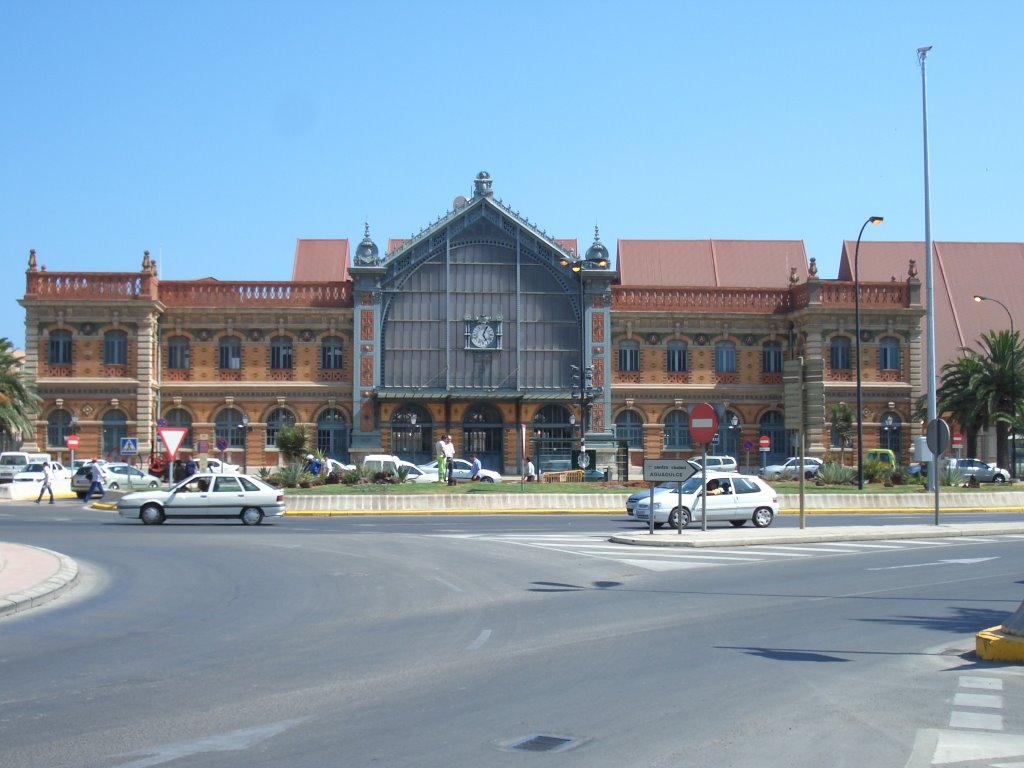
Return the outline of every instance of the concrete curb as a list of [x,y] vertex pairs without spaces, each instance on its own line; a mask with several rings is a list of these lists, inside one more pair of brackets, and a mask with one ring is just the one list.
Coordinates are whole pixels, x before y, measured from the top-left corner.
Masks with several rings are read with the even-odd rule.
[[40,606],[58,597],[74,587],[79,577],[79,569],[76,561],[66,555],[46,549],[24,545],[11,545],[39,554],[48,555],[56,560],[55,571],[48,578],[20,591],[0,596],[0,616],[13,614]]
[[976,652],[979,658],[988,661],[1017,662],[1024,662],[1024,638],[1005,634],[1002,625],[980,631],[976,635]]

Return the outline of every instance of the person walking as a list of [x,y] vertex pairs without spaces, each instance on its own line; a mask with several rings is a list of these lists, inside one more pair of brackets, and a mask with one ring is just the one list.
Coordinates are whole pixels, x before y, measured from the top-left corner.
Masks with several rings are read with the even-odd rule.
[[470,472],[471,476],[471,480],[476,481],[480,480],[479,475],[482,468],[482,463],[476,454],[471,454],[471,468]]
[[106,478],[106,473],[96,459],[93,459],[90,472],[91,484],[85,496],[85,500],[87,503],[92,500],[92,495],[94,491],[98,494],[99,499],[104,498],[105,492],[103,484]]
[[41,502],[44,492],[49,491],[49,504],[54,504],[54,496],[52,488],[52,484],[54,479],[52,467],[49,462],[43,462],[43,477],[42,486],[38,497],[35,501],[37,504]]
[[435,444],[435,451],[437,463],[438,475],[438,482],[442,483],[446,481],[446,465],[445,442],[444,436],[441,436]]
[[532,457],[527,457],[525,477],[526,482],[535,482],[537,479],[535,466],[532,460]]

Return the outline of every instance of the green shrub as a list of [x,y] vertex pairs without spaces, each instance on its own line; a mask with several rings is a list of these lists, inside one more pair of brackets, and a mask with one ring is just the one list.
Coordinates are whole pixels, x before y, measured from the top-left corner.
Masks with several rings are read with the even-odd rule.
[[824,464],[819,468],[818,475],[818,479],[826,485],[841,485],[850,483],[856,479],[856,472],[854,468],[841,465],[841,464],[829,462]]
[[865,462],[864,467],[864,476],[865,482],[872,483],[885,483],[889,481],[893,471],[891,467],[887,464],[877,460],[870,460]]

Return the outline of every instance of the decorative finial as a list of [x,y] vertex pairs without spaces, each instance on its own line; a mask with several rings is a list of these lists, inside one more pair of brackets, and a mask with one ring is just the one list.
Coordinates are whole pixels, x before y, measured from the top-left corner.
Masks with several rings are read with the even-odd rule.
[[915,259],[909,259],[908,278],[915,279],[918,277],[918,272]]
[[789,282],[794,285],[799,282],[799,278],[797,272],[797,268],[792,266],[789,278]]
[[143,255],[142,266],[142,271],[147,272],[151,270],[151,265],[150,252],[147,250],[145,250]]
[[817,280],[818,272],[816,261],[816,257],[810,257],[809,273],[809,277]]
[[28,263],[28,268],[32,271],[36,270],[37,262],[36,257],[36,253],[35,249],[30,249]]

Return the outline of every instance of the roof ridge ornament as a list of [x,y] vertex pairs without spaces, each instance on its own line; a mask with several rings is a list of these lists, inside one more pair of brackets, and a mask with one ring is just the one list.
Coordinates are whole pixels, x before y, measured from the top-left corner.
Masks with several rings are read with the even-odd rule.
[[364,222],[364,237],[357,248],[353,258],[357,266],[376,266],[380,264],[379,250],[377,246],[371,238],[368,221]]

